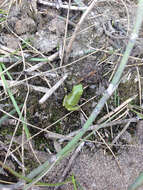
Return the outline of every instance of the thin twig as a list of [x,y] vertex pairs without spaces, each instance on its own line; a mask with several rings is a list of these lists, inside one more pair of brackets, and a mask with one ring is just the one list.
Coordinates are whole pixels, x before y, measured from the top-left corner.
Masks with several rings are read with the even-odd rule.
[[[15,163],[16,161],[18,165],[25,170],[26,170],[24,166],[13,153],[12,154],[10,150],[10,156],[11,156],[14,161],[15,159]],[[4,145],[4,143],[0,141],[0,145],[4,150],[8,151],[8,147],[7,149],[6,145]]]
[[21,181],[15,184],[9,185],[1,185],[0,183],[0,189],[3,190],[18,190],[24,187],[25,183],[24,181]]
[[61,54],[61,55],[60,59],[61,57],[60,66],[62,66],[64,56],[64,52],[66,47],[66,43],[68,28],[68,23],[70,10],[71,2],[71,0],[69,0],[69,6],[67,14],[66,24],[65,29],[64,35],[63,46]]
[[[5,52],[5,53],[10,55],[11,54],[15,53],[15,54],[20,56],[22,54],[18,53],[20,52],[14,49],[10,48],[9,48],[5,46],[0,44],[0,50],[6,51]],[[29,54],[25,53],[23,53],[23,54],[25,58],[29,57]]]
[[112,111],[100,119],[99,118],[98,123],[100,123],[104,121],[104,120],[108,118],[112,115],[117,112],[122,108],[128,105],[131,101],[135,99],[137,95],[134,95],[134,96],[130,98],[125,101],[120,105]]
[[138,82],[139,90],[139,97],[140,107],[142,103],[142,90],[141,79],[138,67],[136,67],[137,73]]
[[114,153],[110,147],[103,138],[98,131],[96,131],[98,135],[103,142],[107,147],[113,156],[121,172],[122,174],[122,172],[119,162]]
[[[30,140],[36,136],[43,132],[46,132],[47,133],[46,137],[48,138],[48,137],[52,139],[64,138],[66,136],[59,134],[55,133],[47,130],[49,126],[44,129],[41,128],[33,125],[24,121],[22,121],[22,120],[17,118],[12,115],[1,109],[0,110],[1,112],[16,120],[17,121],[22,122],[27,125],[34,128],[35,129],[37,129],[41,132],[36,133],[36,134],[29,138],[30,139],[23,144],[25,144]],[[64,118],[68,115],[67,113],[67,115],[62,118]],[[61,120],[60,118],[58,121]],[[14,149],[16,150],[19,148]],[[12,152],[14,152],[13,150]]]
[[125,126],[117,136],[115,137],[110,146],[111,147],[116,143],[122,134],[126,131],[129,126],[131,122],[130,121],[128,122],[127,123]]
[[42,104],[57,90],[58,87],[59,89],[59,87],[64,81],[67,77],[69,75],[65,74],[52,88],[39,100],[39,103]]
[[[116,121],[112,121],[110,122],[97,125],[91,125],[87,131],[89,131],[96,130],[96,131],[102,128],[113,126],[114,126],[127,123],[130,122],[134,122],[132,123],[136,122],[134,123],[138,122],[138,119],[136,118],[130,118],[132,119],[127,119],[121,120],[123,119]],[[65,138],[59,140],[59,142],[63,142],[63,141],[71,139],[73,137],[79,133],[80,133],[80,132],[82,129],[83,128],[79,129],[70,133],[64,137]]]
[[[26,97],[25,98],[23,107],[24,109],[24,122],[26,119],[26,112],[27,114],[26,110],[27,106],[26,105],[29,94],[29,85],[27,80],[26,80],[27,91]],[[29,141],[29,145],[30,147],[32,152],[39,164],[41,164],[41,163],[38,158],[33,148],[33,146],[31,140]],[[24,71],[25,69],[25,60],[22,48],[20,44],[19,43],[20,46],[22,58],[24,67]],[[24,142],[22,142],[22,148],[24,152]],[[27,77],[25,74],[25,79],[26,79],[28,78]],[[24,124],[23,126],[23,131],[24,129]]]
[[[57,8],[57,4],[55,3],[44,1],[42,0],[38,0],[38,3],[52,7],[53,7]],[[85,7],[84,7],[70,6],[70,10],[83,11],[87,9],[86,5]],[[60,8],[67,9],[69,8],[69,5],[62,4],[61,6],[60,4]]]
[[[41,92],[46,93],[49,91],[49,88],[39,86],[31,85],[29,83],[29,87],[32,91],[33,90]],[[10,88],[14,86],[21,85],[22,83],[22,85],[26,86],[25,82],[21,81],[21,82],[20,84],[20,81],[18,81],[12,80],[14,81],[7,80],[7,84],[9,85],[9,89]],[[1,80],[0,81],[0,86],[3,86],[3,84]]]
[[[61,177],[59,181],[60,182],[64,181],[64,180],[70,169],[75,159],[83,147],[85,143],[86,142],[82,142],[77,148],[74,152],[69,161]],[[56,186],[54,190],[57,190],[58,189],[58,185],[57,188]]]
[[68,45],[66,53],[65,62],[69,61],[68,60],[68,59],[72,46],[73,43],[79,30],[81,25],[86,18],[87,16],[90,12],[94,6],[97,1],[98,0],[93,0],[93,1],[83,14],[75,29],[71,39]]
[[[24,71],[28,72],[31,72],[36,70],[43,66],[45,63],[48,63],[46,62],[42,62],[37,64],[33,66],[32,66]],[[58,57],[59,53],[60,52],[57,52],[52,55],[48,57],[47,56],[47,60],[51,62],[52,61],[53,61]]]

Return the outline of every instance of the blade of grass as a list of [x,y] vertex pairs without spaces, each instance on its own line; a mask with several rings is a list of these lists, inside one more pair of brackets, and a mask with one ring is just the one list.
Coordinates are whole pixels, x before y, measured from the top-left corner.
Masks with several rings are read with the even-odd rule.
[[[22,179],[26,181],[27,182],[31,182],[32,180],[18,173],[9,167],[4,164],[0,161],[0,165],[5,169],[7,170],[12,174],[20,179]],[[36,183],[36,185],[43,186],[49,186],[54,187],[52,186],[57,186],[65,184],[72,181],[71,180],[69,177],[69,179],[64,181],[65,182],[59,182],[54,184],[52,183],[48,183],[40,182]]]
[[[9,88],[5,78],[4,74],[1,74],[0,77],[1,75],[1,79],[3,82],[5,87],[12,102],[14,107],[15,107],[16,110],[18,114],[20,119],[23,121],[24,121],[24,118],[23,118],[19,108],[16,101],[15,100],[15,99],[10,89]],[[31,137],[29,136],[31,136],[28,128],[26,124],[24,122],[23,125],[27,138],[27,139]],[[2,66],[4,64],[0,63],[0,73],[4,72],[3,71]]]
[[137,190],[142,184],[143,186],[143,172],[136,178],[135,182],[128,187],[128,190]]
[[72,176],[72,181],[74,188],[74,190],[77,190],[76,182],[73,174]]
[[[0,122],[0,127],[1,125],[9,116],[7,115],[3,115],[5,116],[1,117]],[[8,113],[12,115],[16,112],[16,109],[13,109],[13,110]],[[23,105],[20,105],[19,108],[22,108]]]
[[[9,72],[7,70],[6,73],[10,80],[13,80]],[[5,69],[6,71],[6,68],[4,64],[1,64],[4,71]]]

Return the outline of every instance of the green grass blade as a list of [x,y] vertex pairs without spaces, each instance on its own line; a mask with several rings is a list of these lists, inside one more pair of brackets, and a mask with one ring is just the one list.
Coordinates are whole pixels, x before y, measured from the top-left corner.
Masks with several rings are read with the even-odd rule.
[[[7,119],[9,116],[5,114],[2,118],[1,116],[0,123],[0,127],[2,123],[6,120],[7,120]],[[14,109],[8,113],[11,115],[13,115],[16,111],[16,109]],[[19,108],[20,108],[24,105],[20,105]]]
[[142,184],[143,186],[143,171],[136,179],[134,183],[128,187],[128,190],[137,190]]
[[[19,108],[16,101],[15,100],[15,99],[10,89],[9,88],[5,78],[4,74],[1,74],[1,77],[2,80],[6,89],[11,100],[18,114],[20,119],[23,121],[24,121],[24,118],[23,118]],[[27,126],[24,122],[23,125],[27,138],[27,139],[31,136],[28,128],[27,127]],[[3,69],[2,71],[2,62],[0,65],[0,73],[2,73]]]

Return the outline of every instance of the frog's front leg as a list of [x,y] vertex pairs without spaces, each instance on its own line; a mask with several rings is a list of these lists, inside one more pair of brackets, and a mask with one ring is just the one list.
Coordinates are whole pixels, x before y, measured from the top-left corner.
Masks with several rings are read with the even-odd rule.
[[67,109],[69,111],[75,111],[81,108],[79,107],[81,106],[76,105],[78,106],[68,106]]

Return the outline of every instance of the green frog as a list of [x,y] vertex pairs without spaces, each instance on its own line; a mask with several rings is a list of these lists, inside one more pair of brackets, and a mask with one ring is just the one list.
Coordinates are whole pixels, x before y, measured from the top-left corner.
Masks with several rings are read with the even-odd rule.
[[80,107],[77,105],[79,101],[81,96],[83,93],[83,88],[82,84],[78,84],[78,85],[73,86],[72,92],[65,96],[63,102],[63,106],[69,111],[74,111],[79,109]]

